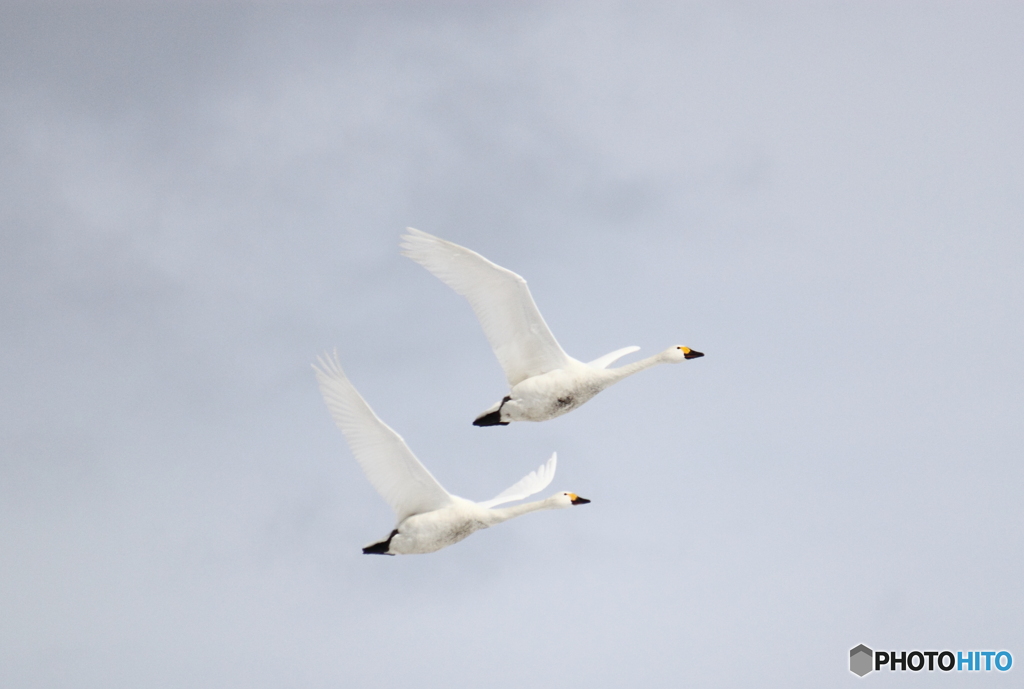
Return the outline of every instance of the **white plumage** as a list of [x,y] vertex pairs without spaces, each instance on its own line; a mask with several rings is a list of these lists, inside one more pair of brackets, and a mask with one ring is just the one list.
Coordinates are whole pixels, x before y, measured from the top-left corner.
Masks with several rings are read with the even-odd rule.
[[420,264],[469,301],[508,380],[510,394],[477,417],[474,426],[506,425],[513,421],[544,421],[571,411],[622,378],[660,363],[674,363],[704,355],[681,345],[673,347],[653,356],[616,369],[608,369],[609,364],[640,348],[635,346],[622,348],[587,363],[580,362],[565,353],[544,321],[523,278],[470,250],[413,228],[408,228],[409,234],[402,237],[402,253]]
[[395,512],[397,525],[388,538],[364,548],[364,553],[387,554],[407,554],[432,552],[457,542],[474,532],[531,511],[560,508],[590,502],[572,493],[562,492],[543,500],[502,509],[492,509],[497,505],[525,498],[546,488],[554,477],[557,459],[554,453],[547,462],[493,499],[478,503],[449,494],[414,455],[401,437],[376,415],[347,378],[335,355],[318,358],[319,366],[313,365],[319,386],[332,417],[345,436],[353,453],[370,482]]

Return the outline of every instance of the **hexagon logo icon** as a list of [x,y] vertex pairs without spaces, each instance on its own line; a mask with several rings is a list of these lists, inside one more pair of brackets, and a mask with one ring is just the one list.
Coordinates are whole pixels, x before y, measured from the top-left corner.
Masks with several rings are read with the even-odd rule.
[[850,650],[850,671],[859,676],[862,677],[869,673],[873,670],[873,651],[865,645],[861,644]]

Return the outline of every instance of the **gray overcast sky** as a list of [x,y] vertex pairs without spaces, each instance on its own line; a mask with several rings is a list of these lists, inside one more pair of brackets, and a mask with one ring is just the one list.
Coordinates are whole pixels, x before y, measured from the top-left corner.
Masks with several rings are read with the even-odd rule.
[[[846,669],[849,648],[1009,650],[1024,664],[1023,526],[1024,240],[1024,6],[1014,3],[358,3],[306,7],[127,3],[4,4],[0,14],[0,685],[15,687],[823,687],[868,680],[887,686],[1006,686],[1016,677],[886,673],[860,681]],[[706,351],[706,358],[632,377],[572,414],[544,424],[475,429],[471,419],[505,393],[504,378],[466,302],[398,252],[398,236],[408,224],[467,246],[524,276],[563,348],[583,361],[634,343],[647,355],[677,343]],[[452,493],[489,499],[558,450],[560,469],[552,487],[592,498],[590,507],[523,517],[428,557],[364,557],[359,549],[392,529],[391,513],[362,476],[320,399],[309,364],[317,353],[335,346],[354,384]]]

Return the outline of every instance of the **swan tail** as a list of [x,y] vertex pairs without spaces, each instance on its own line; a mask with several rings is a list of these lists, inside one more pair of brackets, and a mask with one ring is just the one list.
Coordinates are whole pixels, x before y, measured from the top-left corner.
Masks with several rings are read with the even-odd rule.
[[398,532],[397,528],[391,532],[391,533],[387,539],[367,546],[362,549],[363,554],[395,555],[389,552],[391,541]]
[[508,425],[510,422],[501,420],[501,409],[506,402],[510,401],[511,397],[506,396],[499,402],[481,414],[473,421],[473,425],[481,427],[499,425]]

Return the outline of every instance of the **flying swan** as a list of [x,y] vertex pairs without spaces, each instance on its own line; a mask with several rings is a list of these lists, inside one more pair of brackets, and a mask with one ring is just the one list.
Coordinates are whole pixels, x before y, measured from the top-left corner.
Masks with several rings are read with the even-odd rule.
[[623,356],[638,350],[637,346],[624,347],[584,364],[563,351],[542,317],[523,278],[470,250],[413,228],[407,228],[409,233],[403,236],[402,253],[418,263],[469,301],[505,373],[511,390],[503,399],[479,415],[472,423],[477,426],[506,425],[513,421],[545,421],[566,413],[582,405],[604,389],[628,376],[658,364],[679,362],[704,356],[703,353],[681,346],[672,347],[658,354],[621,367],[609,369],[609,365]]
[[546,488],[553,479],[556,468],[556,453],[540,467],[490,501],[474,502],[448,493],[414,455],[400,436],[378,418],[345,375],[335,355],[318,357],[319,366],[313,365],[321,392],[335,422],[342,432],[368,480],[395,512],[397,525],[387,538],[364,547],[363,554],[417,554],[434,552],[464,539],[474,532],[527,513],[541,510],[565,508],[591,502],[572,493],[559,492],[544,500],[495,509],[497,505],[523,499]]

